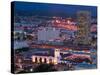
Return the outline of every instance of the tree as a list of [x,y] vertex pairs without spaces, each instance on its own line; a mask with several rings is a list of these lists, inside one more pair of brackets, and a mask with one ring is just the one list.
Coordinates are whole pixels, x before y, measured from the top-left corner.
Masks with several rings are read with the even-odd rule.
[[34,69],[34,72],[48,72],[52,71],[56,71],[58,70],[54,69],[53,68],[54,65],[50,64],[42,64],[38,66]]

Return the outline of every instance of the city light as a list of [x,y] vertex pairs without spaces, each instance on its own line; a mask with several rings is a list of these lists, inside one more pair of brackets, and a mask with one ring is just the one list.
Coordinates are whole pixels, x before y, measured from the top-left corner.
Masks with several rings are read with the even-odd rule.
[[[21,14],[15,11],[17,15],[18,16],[14,15],[14,31],[12,31],[14,35],[12,38],[14,43],[10,46],[14,46],[14,56],[13,56],[15,60],[14,61],[14,68],[17,73],[25,71],[26,72],[34,72],[38,70],[39,71],[42,67],[43,69],[42,70],[44,73],[46,69],[47,71],[48,69],[56,71],[64,71],[81,69],[96,68],[97,66],[97,23],[97,18],[92,17],[92,11],[84,10],[80,9],[80,5],[79,8],[79,10],[73,9],[77,11],[70,13],[66,13],[71,11],[63,9],[60,9],[65,11],[57,11],[49,12],[49,10],[45,12],[44,13],[45,6],[42,10],[42,14],[40,10],[42,7],[41,8],[37,8],[38,7],[40,6],[37,6],[35,7],[33,7],[30,9],[36,8],[33,10],[37,9],[36,14],[35,13],[34,15],[35,11],[31,14],[28,15],[30,16],[25,15],[26,13]],[[23,12],[19,10],[21,13]],[[57,14],[55,13],[60,12]],[[38,5],[38,4],[39,3],[35,4]],[[48,6],[47,8],[50,6],[46,5]],[[27,11],[28,13],[30,12],[28,11]],[[85,9],[83,6],[82,7]]]

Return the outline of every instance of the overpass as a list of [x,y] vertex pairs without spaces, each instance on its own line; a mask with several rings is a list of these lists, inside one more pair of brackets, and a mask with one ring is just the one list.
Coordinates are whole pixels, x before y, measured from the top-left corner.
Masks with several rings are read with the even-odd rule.
[[30,44],[29,47],[32,48],[58,48],[62,50],[75,50],[80,51],[81,50],[88,51],[93,47],[89,46],[77,46],[73,45],[75,46],[71,45],[57,45],[45,44]]

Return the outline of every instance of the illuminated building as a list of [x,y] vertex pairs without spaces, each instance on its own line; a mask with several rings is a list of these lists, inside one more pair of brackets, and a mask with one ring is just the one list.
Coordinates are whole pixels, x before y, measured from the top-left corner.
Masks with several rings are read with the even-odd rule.
[[91,16],[90,12],[86,11],[78,11],[77,14],[77,20],[78,24],[77,29],[79,30],[77,30],[75,44],[78,44],[85,45],[89,44],[89,41],[90,37],[89,39],[90,29],[91,20]]
[[53,50],[55,51],[50,51],[53,53],[49,54],[51,53],[43,53],[45,54],[40,53],[36,53],[33,55],[32,56],[32,62],[37,63],[45,63],[50,64],[50,63],[54,64],[58,64],[58,63],[60,60],[60,50],[58,49]]

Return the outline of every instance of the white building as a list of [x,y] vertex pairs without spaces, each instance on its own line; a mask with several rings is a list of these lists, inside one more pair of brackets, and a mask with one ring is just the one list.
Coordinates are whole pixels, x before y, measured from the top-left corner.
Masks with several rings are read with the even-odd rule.
[[45,27],[41,28],[38,30],[38,41],[46,41],[53,40],[59,37],[60,31],[60,29],[58,29],[50,27],[46,27],[44,28]]
[[50,63],[54,64],[58,64],[60,60],[60,49],[55,49],[53,53],[52,51],[53,55],[51,54],[52,55],[48,54],[41,54],[35,53],[37,54],[32,55],[32,62],[39,63],[45,63],[49,64]]

